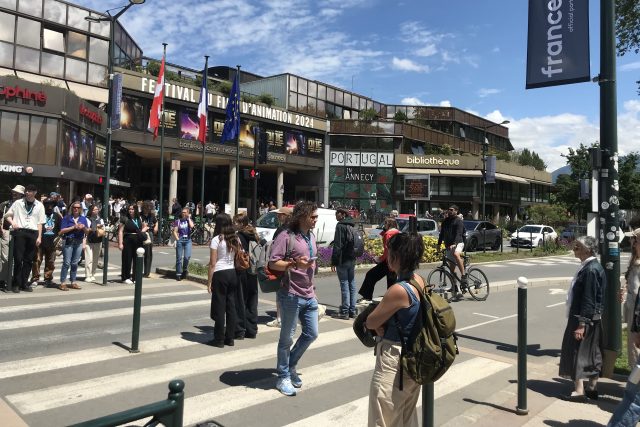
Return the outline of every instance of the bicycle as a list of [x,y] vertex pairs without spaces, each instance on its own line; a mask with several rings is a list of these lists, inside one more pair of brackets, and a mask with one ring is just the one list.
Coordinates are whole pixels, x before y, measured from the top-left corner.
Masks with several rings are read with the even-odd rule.
[[453,292],[453,286],[456,282],[460,285],[460,290],[464,295],[467,291],[473,299],[478,301],[482,301],[486,300],[489,294],[489,282],[485,273],[477,267],[471,266],[470,260],[470,256],[464,254],[463,260],[467,276],[467,285],[463,284],[458,276],[450,266],[450,262],[446,256],[446,251],[442,251],[442,264],[431,272],[427,278],[427,284],[432,288],[434,292],[440,293],[444,298],[447,292]]

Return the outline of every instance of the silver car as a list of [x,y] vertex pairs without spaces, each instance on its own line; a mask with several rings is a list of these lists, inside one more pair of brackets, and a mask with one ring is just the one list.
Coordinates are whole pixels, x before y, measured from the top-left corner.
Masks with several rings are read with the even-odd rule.
[[[436,221],[431,219],[419,218],[417,221],[417,228],[418,234],[423,235],[430,236],[438,238],[439,233],[438,225]],[[409,232],[409,218],[396,218],[398,225],[398,229],[402,232]],[[379,238],[382,231],[382,224],[376,228],[369,230],[367,237],[372,238]]]

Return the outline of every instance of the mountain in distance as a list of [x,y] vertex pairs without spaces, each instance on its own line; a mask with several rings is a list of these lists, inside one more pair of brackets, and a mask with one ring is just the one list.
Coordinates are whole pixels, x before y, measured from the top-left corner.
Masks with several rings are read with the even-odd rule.
[[572,171],[570,165],[566,165],[556,170],[552,172],[551,171],[552,183],[555,184],[559,175],[565,174],[569,175]]

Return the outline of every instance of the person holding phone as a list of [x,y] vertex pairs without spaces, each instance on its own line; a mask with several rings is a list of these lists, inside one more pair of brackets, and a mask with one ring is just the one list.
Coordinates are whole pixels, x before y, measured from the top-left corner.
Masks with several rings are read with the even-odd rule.
[[188,266],[192,250],[192,243],[190,235],[194,226],[189,209],[185,207],[182,209],[180,218],[174,221],[173,230],[173,235],[176,241],[176,280],[180,281],[187,278],[188,274]]

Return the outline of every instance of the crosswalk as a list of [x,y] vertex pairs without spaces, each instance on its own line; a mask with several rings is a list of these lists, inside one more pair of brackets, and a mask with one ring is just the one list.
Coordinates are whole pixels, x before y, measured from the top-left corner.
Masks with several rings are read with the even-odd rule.
[[[169,381],[180,377],[186,384],[184,423],[190,425],[214,419],[226,426],[283,426],[366,425],[369,383],[375,362],[373,351],[362,346],[352,333],[351,322],[324,317],[320,323],[320,334],[301,361],[299,369],[304,385],[296,397],[286,397],[274,390],[276,350],[279,329],[265,327],[266,313],[276,310],[271,296],[260,295],[260,326],[257,339],[237,341],[235,346],[218,349],[205,344],[212,336],[212,323],[209,317],[210,297],[201,286],[187,282],[178,283],[172,280],[155,279],[143,282],[143,297],[140,354],[130,354],[126,348],[130,343],[133,290],[131,286],[86,286],[82,291],[62,293],[47,289],[0,299],[0,393],[10,410],[28,426],[56,426],[74,423],[164,399]],[[448,374],[435,385],[437,401],[459,412],[462,399],[442,398],[459,393],[478,393],[473,398],[478,399],[513,376],[514,364],[508,361],[463,350]],[[504,379],[482,387],[472,388],[485,380],[496,377]]]
[[[566,265],[577,266],[580,262],[578,259],[570,255],[565,255],[561,256],[556,256],[536,258],[529,258],[510,261],[505,261],[497,263],[483,263],[479,264],[482,268],[497,269],[503,269],[516,266],[521,267],[553,266]],[[630,254],[626,253],[622,253],[620,256],[621,265],[627,265]]]

